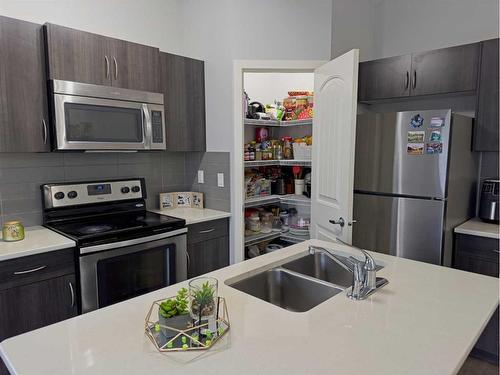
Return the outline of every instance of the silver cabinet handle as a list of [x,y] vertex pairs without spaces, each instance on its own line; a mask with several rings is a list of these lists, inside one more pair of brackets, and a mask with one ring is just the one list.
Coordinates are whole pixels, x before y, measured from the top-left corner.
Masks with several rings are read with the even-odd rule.
[[203,230],[199,231],[199,234],[204,234],[212,232],[216,229],[214,228],[210,228],[212,229]]
[[406,78],[405,85],[405,89],[408,89],[409,87],[409,71],[406,71]]
[[32,269],[20,271],[16,271],[12,274],[16,275],[19,275],[31,273],[39,271],[44,269],[48,266],[44,265],[33,269]]
[[68,284],[70,289],[71,297],[71,307],[74,307],[75,305],[75,296],[73,284],[70,281]]
[[328,221],[332,224],[339,225],[340,227],[344,227],[345,225],[345,221],[341,216],[337,221],[333,219]]
[[105,58],[106,70],[106,78],[109,78],[110,76],[110,71],[109,60],[106,54],[104,57]]
[[190,265],[190,257],[188,252],[186,250],[187,264],[187,268],[189,271]]
[[417,84],[417,73],[415,69],[413,72],[413,84],[412,88],[415,89]]
[[357,220],[353,220],[348,222],[348,226],[352,226],[353,224],[357,223]]
[[498,250],[493,250],[493,252],[498,253],[500,253],[500,251]]
[[113,61],[115,69],[115,80],[117,80],[118,76],[118,67],[116,58],[113,55]]
[[48,136],[48,132],[47,125],[45,119],[42,118],[43,132],[43,140],[44,144],[47,144]]

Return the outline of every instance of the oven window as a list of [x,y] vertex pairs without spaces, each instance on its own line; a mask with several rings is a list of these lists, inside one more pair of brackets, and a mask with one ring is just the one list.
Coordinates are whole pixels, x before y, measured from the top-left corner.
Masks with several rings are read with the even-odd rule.
[[99,307],[104,307],[169,285],[175,283],[175,244],[132,253],[104,259],[97,262],[98,295],[99,303]]
[[142,143],[143,139],[142,113],[141,109],[126,108],[92,105],[73,103],[66,103],[64,104],[67,141],[94,142],[113,142]]

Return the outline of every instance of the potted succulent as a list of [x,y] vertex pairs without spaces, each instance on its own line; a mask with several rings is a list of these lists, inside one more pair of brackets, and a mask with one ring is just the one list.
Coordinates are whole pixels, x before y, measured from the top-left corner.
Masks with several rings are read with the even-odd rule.
[[200,278],[194,279],[189,283],[190,293],[190,312],[192,318],[199,321],[208,319],[212,317],[216,314],[217,300],[217,279],[206,277],[202,277]]
[[163,334],[168,338],[175,336],[178,332],[165,328],[166,326],[182,330],[186,328],[190,320],[188,312],[188,290],[185,288],[181,288],[178,292],[175,298],[171,298],[161,302],[158,312],[159,323]]

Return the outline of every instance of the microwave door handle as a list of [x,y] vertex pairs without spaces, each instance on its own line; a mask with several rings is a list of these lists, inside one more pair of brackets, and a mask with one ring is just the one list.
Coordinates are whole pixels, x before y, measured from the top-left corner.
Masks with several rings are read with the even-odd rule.
[[150,130],[152,126],[150,113],[147,104],[143,104],[142,107],[143,112],[145,121],[143,121],[143,136],[145,148],[149,149],[150,147],[150,141],[149,143],[150,135]]

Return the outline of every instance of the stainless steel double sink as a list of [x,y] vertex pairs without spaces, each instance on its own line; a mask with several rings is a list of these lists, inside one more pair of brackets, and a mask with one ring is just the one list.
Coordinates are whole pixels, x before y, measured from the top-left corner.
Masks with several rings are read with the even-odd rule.
[[324,253],[316,252],[285,263],[238,281],[233,282],[229,280],[226,284],[236,289],[273,304],[289,311],[298,312],[305,312],[309,310],[351,286],[352,274]]

